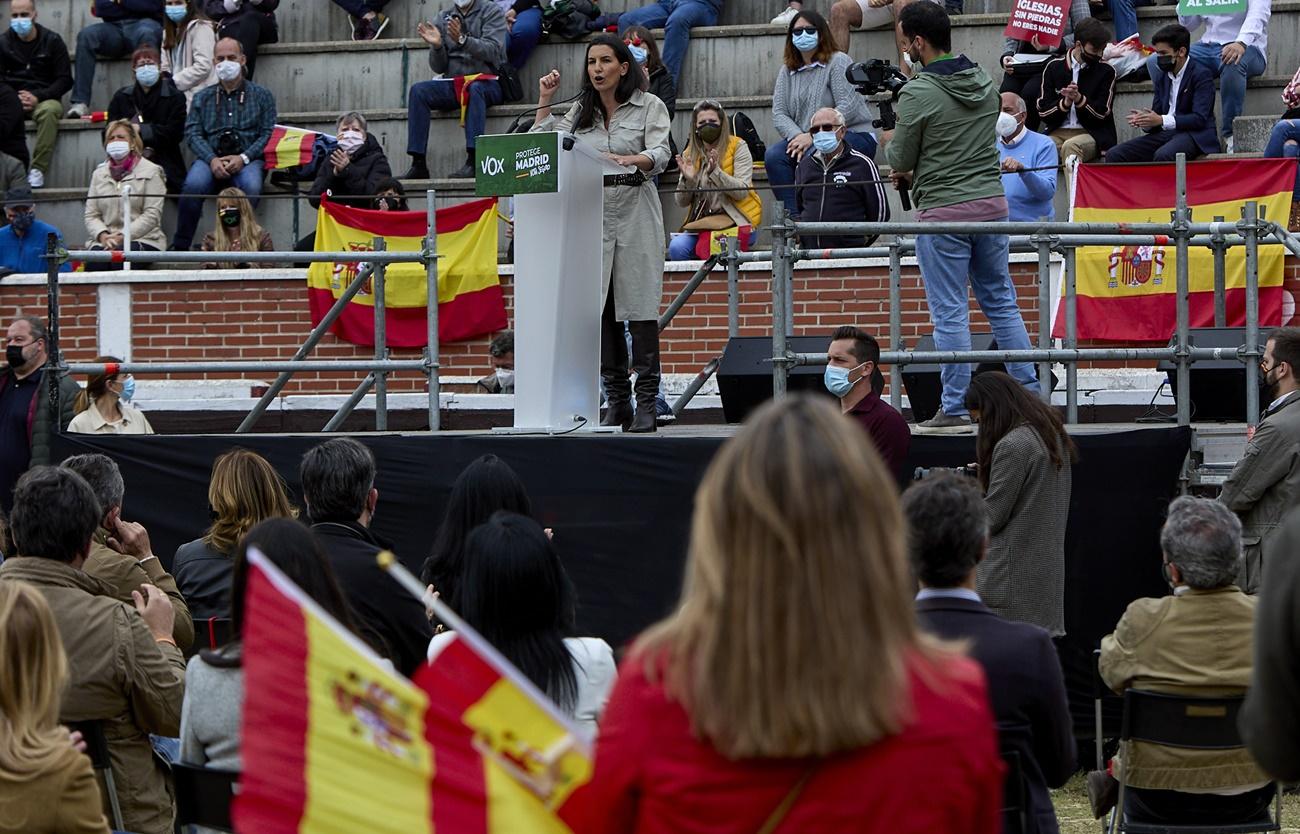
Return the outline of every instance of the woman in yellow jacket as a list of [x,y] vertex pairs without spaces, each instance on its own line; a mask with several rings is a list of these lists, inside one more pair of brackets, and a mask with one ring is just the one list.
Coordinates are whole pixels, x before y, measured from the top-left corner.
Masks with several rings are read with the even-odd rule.
[[689,209],[680,232],[674,233],[669,245],[669,261],[694,260],[699,236],[701,232],[719,232],[750,226],[749,238],[740,242],[747,248],[755,236],[762,217],[762,205],[752,183],[753,161],[751,151],[743,140],[731,134],[724,109],[718,102],[705,99],[696,104],[692,114],[692,135],[684,152],[677,156],[680,178],[675,197],[678,204]]

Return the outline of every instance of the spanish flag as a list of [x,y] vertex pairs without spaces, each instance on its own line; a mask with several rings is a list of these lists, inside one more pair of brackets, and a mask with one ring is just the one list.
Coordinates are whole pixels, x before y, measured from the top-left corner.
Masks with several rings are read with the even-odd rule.
[[[1167,342],[1176,328],[1177,253],[1172,237],[1152,246],[1080,247],[1076,257],[1077,320],[1078,336],[1081,340]],[[1254,199],[1267,219],[1284,221],[1289,216],[1295,172],[1294,160],[1239,159],[1192,162],[1187,165],[1187,198],[1193,222],[1212,222],[1217,215],[1236,223],[1246,202]],[[1114,166],[1085,164],[1078,169],[1071,210],[1071,223],[1169,223],[1175,207],[1175,166],[1170,164]],[[1189,303],[1191,327],[1214,325],[1214,260],[1212,251],[1204,247],[1189,248]],[[1284,247],[1272,244],[1259,247],[1258,272],[1260,323],[1265,326],[1281,324]],[[1244,325],[1246,285],[1245,248],[1228,249],[1225,261],[1225,300],[1228,325]],[[1063,306],[1059,308],[1053,336],[1064,337]]]
[[[439,338],[441,342],[462,341],[507,327],[504,299],[497,271],[497,220],[495,199],[481,199],[437,211]],[[425,212],[388,212],[348,207],[323,200],[318,212],[315,251],[358,253],[358,261],[341,263],[314,263],[309,270],[307,283],[313,322],[318,323],[363,267],[364,253],[372,250],[375,236],[384,237],[388,251],[420,252],[427,229]],[[392,347],[424,347],[427,341],[426,328],[427,283],[425,266],[420,263],[390,264],[385,273],[387,342]],[[362,345],[374,345],[373,282],[369,282],[334,323],[332,331],[343,340]]]
[[571,724],[477,634],[462,629],[410,683],[330,617],[259,552],[250,549],[243,641],[243,769],[234,808],[236,830],[261,834],[503,834],[519,832],[571,833],[563,819],[567,800],[592,776],[591,752]]
[[316,141],[323,133],[276,124],[263,152],[265,170],[280,169],[309,164],[312,159]]
[[456,97],[460,107],[460,125],[464,127],[469,101],[470,88],[475,82],[499,80],[497,75],[485,73],[479,73],[454,77],[453,81]]

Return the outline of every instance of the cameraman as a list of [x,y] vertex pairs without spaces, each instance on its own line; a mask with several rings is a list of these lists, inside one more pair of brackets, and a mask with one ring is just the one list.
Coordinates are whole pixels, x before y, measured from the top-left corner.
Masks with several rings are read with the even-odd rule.
[[[995,145],[1000,98],[989,75],[963,55],[952,55],[948,12],[933,2],[910,3],[900,15],[897,27],[900,45],[921,69],[898,93],[896,131],[886,151],[895,187],[912,187],[919,221],[946,224],[1008,220],[1008,207],[1000,177],[998,152]],[[1009,273],[1009,241],[1007,235],[927,234],[917,236],[917,257],[933,323],[936,350],[967,351],[971,348],[969,321],[969,282],[1002,350],[1031,348]],[[920,426],[927,429],[969,430],[971,425],[963,400],[971,375],[969,364],[942,364],[942,409]],[[1007,363],[1008,372],[1023,385],[1037,384],[1032,363]]]

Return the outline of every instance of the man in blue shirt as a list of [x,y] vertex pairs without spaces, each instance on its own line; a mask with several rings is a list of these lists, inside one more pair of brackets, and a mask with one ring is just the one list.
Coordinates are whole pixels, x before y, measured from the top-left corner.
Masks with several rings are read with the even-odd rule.
[[998,118],[998,149],[1001,159],[1002,181],[1008,204],[1010,221],[1054,220],[1053,198],[1056,190],[1058,160],[1055,143],[1046,135],[1028,130],[1025,125],[1027,108],[1023,99],[1017,94],[1003,92],[1001,96],[1001,111]]
[[[31,190],[25,186],[5,192],[4,211],[9,224],[0,230],[0,269],[20,273],[47,273],[47,265],[44,257],[49,233],[56,235],[60,248],[63,244],[61,232],[53,226],[36,219],[34,199]],[[70,264],[64,262],[58,271],[65,272],[70,270]]]

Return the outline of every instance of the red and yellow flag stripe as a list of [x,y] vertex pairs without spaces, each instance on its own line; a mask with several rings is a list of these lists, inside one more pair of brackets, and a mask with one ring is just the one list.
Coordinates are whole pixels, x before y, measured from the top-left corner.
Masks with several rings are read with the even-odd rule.
[[320,135],[318,132],[276,124],[263,152],[265,170],[282,169],[311,163],[316,142]]

